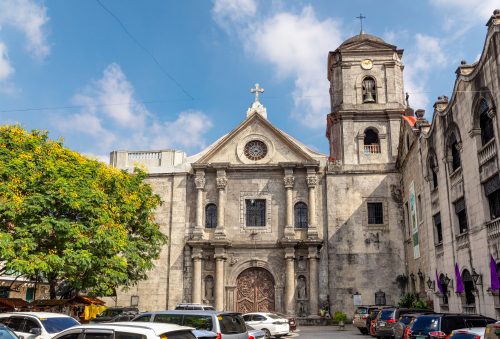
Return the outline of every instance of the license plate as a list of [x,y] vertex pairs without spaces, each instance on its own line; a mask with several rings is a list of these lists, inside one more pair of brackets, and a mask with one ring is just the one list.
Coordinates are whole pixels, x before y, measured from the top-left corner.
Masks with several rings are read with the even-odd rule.
[[379,326],[384,326],[387,324],[385,322],[381,322],[380,321]]

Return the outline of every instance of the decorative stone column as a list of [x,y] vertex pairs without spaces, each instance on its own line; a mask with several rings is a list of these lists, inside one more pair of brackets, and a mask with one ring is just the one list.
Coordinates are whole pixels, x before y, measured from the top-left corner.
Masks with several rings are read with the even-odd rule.
[[285,313],[291,315],[295,314],[295,272],[294,267],[295,251],[293,247],[286,247],[285,250],[286,271],[285,276]]
[[309,253],[308,257],[309,261],[309,307],[310,315],[318,315],[319,310],[318,307],[318,301],[319,297],[318,290],[319,283],[318,278],[318,259],[319,259],[318,255],[317,246],[309,246]]
[[193,262],[192,286],[192,303],[201,303],[202,299],[201,290],[202,274],[202,249],[195,247],[193,250],[192,258]]
[[216,248],[214,257],[216,262],[215,263],[215,310],[224,310],[224,263],[227,258],[225,254],[225,250],[222,248]]
[[196,223],[195,228],[193,234],[193,239],[200,240],[203,236],[203,220],[204,204],[204,200],[203,193],[205,185],[205,172],[202,170],[196,170],[195,183],[197,191],[196,219]]
[[218,191],[218,195],[217,218],[217,226],[215,232],[215,239],[222,239],[226,237],[224,222],[225,210],[225,196],[226,192],[225,191],[227,184],[227,180],[226,173],[225,169],[217,169],[217,175],[216,184]]
[[307,235],[309,239],[314,239],[318,238],[318,233],[316,215],[316,187],[318,183],[318,180],[316,172],[314,168],[308,168],[307,171],[307,179],[306,177],[309,192],[308,196],[309,206],[309,223],[308,228]]
[[284,233],[285,238],[293,238],[295,234],[294,232],[293,217],[293,190],[295,179],[293,175],[293,168],[285,168],[284,185],[286,192],[286,223]]

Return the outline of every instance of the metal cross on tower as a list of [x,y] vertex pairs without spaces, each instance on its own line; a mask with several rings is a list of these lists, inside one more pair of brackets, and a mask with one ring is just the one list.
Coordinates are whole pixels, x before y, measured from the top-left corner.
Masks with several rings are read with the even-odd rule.
[[365,33],[363,31],[363,19],[367,18],[360,13],[361,14],[357,17],[355,18],[360,19],[361,30],[360,33],[361,34]]
[[260,87],[261,86],[257,83],[256,83],[254,88],[250,89],[251,93],[255,93],[255,102],[259,102],[259,94],[264,92],[264,89]]

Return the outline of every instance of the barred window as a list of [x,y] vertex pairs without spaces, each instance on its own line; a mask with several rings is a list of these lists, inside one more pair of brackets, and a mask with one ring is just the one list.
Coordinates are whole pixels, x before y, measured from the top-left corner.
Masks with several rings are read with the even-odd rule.
[[437,213],[437,214],[433,216],[433,219],[435,230],[436,239],[435,243],[437,244],[441,244],[443,242],[442,227],[441,222],[440,213]]
[[294,209],[294,223],[296,228],[307,228],[308,226],[308,208],[306,204],[302,202],[299,202],[295,204]]
[[487,181],[484,185],[485,194],[488,198],[490,213],[490,218],[493,219],[500,217],[500,178],[497,174],[494,177]]
[[455,204],[455,212],[458,220],[459,232],[461,234],[467,231],[468,227],[467,216],[465,202],[464,198],[459,199]]
[[494,138],[494,130],[493,123],[492,119],[488,115],[489,108],[486,100],[482,99],[479,108],[479,118],[481,133],[481,137],[482,145],[484,145]]
[[216,228],[217,226],[217,207],[215,204],[211,203],[206,205],[205,212],[205,228]]
[[266,226],[266,199],[245,199],[246,207],[246,226]]
[[368,211],[368,224],[383,224],[383,205],[380,201],[375,203],[367,203]]

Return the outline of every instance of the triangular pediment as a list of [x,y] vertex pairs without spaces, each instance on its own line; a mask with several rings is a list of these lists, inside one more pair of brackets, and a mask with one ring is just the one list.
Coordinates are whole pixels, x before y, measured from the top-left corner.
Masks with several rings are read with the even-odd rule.
[[[194,163],[196,165],[208,165],[212,163],[226,163],[234,165],[276,165],[286,162],[308,164],[318,162],[313,157],[318,155],[293,139],[285,133],[275,127],[266,119],[256,112],[246,119],[232,131],[205,150],[203,156]],[[251,154],[248,153],[248,144],[253,141],[258,141],[258,144],[263,146],[265,156],[259,159],[251,158]]]
[[396,49],[397,48],[393,45],[381,42],[380,42],[368,40],[366,41],[361,41],[353,43],[343,47],[342,50],[345,51],[355,51],[359,50],[363,51],[374,50],[385,50],[392,51]]

